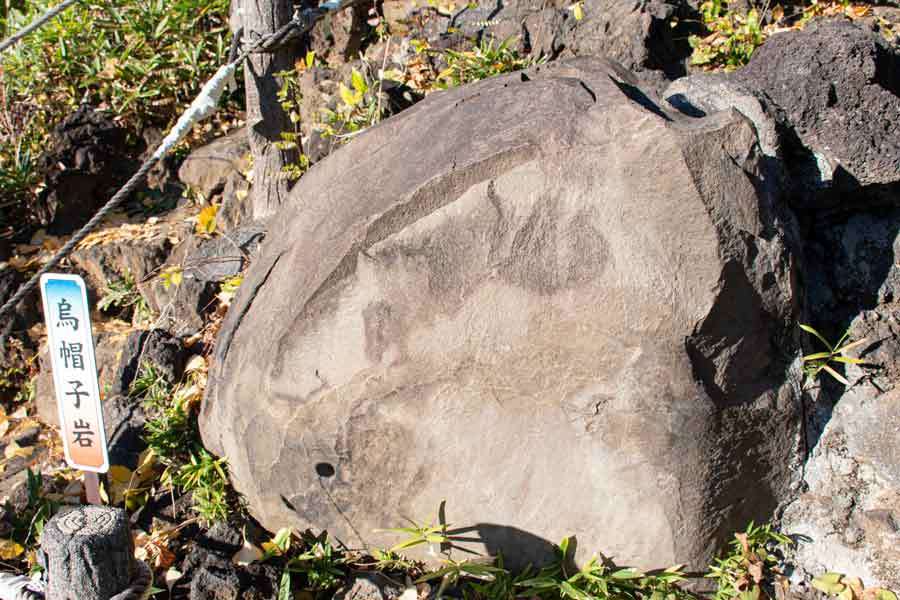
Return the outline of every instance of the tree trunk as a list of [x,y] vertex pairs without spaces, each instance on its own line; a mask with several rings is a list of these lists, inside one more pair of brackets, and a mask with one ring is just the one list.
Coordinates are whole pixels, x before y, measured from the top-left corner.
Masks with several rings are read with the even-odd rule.
[[[255,220],[272,216],[286,200],[291,184],[282,172],[283,166],[298,160],[296,150],[280,150],[273,144],[280,140],[280,133],[289,130],[290,124],[288,117],[282,109],[276,95],[280,87],[274,73],[292,69],[297,56],[296,44],[289,44],[270,53],[252,54],[245,64],[246,112],[247,128],[253,160],[254,177],[250,195]],[[240,14],[236,16],[232,10],[232,30],[244,27],[244,37],[251,43],[260,37],[270,34],[288,22],[293,16],[292,0],[233,0],[233,4],[240,6]]]

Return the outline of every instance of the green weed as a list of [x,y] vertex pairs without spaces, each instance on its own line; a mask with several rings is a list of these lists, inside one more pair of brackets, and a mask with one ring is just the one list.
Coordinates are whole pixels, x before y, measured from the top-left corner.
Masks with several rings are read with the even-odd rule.
[[334,110],[324,109],[323,136],[344,139],[378,123],[385,116],[380,97],[382,80],[371,80],[355,69],[352,72],[350,86],[340,83],[339,88],[339,94],[341,101]]
[[524,595],[546,598],[566,598],[570,600],[672,600],[688,597],[676,584],[685,578],[680,565],[657,571],[645,573],[633,568],[619,568],[605,559],[592,558],[579,569],[575,570],[570,552],[572,538],[566,538],[559,544],[557,561],[552,565],[543,569],[537,576],[517,583]]
[[411,525],[410,527],[390,528],[377,530],[377,531],[390,532],[400,534],[404,534],[407,538],[390,548],[389,552],[396,553],[406,549],[425,544],[432,545],[436,544],[441,545],[449,543],[450,539],[447,534],[447,524],[436,524],[422,525],[410,519],[406,519]]
[[107,283],[107,294],[99,300],[97,307],[103,311],[108,311],[112,308],[116,308],[121,311],[132,310],[134,321],[138,323],[144,322],[152,318],[152,313],[146,300],[137,288],[136,282],[130,272],[126,271],[121,279]]
[[714,596],[715,600],[731,600],[736,597],[742,600],[758,600],[762,595],[762,585],[771,582],[775,575],[781,574],[778,569],[779,559],[777,553],[793,543],[790,538],[774,530],[770,524],[757,526],[751,521],[744,532],[735,534],[730,544],[730,550],[711,565],[705,577],[715,579],[717,583],[717,590]]
[[804,324],[799,324],[801,329],[817,338],[828,350],[803,356],[804,372],[811,379],[816,377],[820,372],[824,371],[839,382],[845,385],[849,385],[848,380],[828,364],[832,362],[848,364],[865,364],[863,360],[843,355],[848,350],[861,345],[866,342],[865,338],[852,342],[846,343],[849,337],[849,328],[841,337],[836,344],[832,345],[825,337],[812,327]]
[[152,452],[164,467],[161,480],[164,485],[175,487],[192,494],[193,509],[203,521],[209,523],[227,519],[233,493],[228,482],[227,461],[223,458],[216,458],[203,447],[198,431],[196,405],[199,399],[199,389],[189,380],[181,386],[172,386],[158,369],[146,362],[141,368],[131,387],[131,394],[142,399],[143,403],[149,414],[144,430],[144,439]]
[[755,49],[763,43],[765,36],[758,11],[752,8],[745,15],[729,10],[725,0],[707,0],[701,4],[700,9],[703,23],[710,33],[707,37],[690,36],[689,41],[694,51],[691,58],[691,64],[708,68],[723,68],[730,71],[747,63]]
[[319,593],[334,589],[346,579],[346,567],[350,562],[349,556],[333,547],[325,531],[316,537],[309,532],[298,538],[290,528],[281,528],[271,541],[263,545],[265,552],[260,560],[266,561],[278,557],[283,564],[278,593],[277,600],[290,600],[294,597],[294,573],[303,576],[303,590]]
[[530,59],[521,57],[511,43],[514,38],[509,38],[498,43],[493,39],[482,40],[472,50],[466,51],[447,50],[443,52],[447,67],[437,77],[438,87],[443,88],[453,87],[477,81],[501,74],[518,70],[525,68],[534,63]]
[[[0,86],[0,196],[20,201],[34,194],[40,176],[34,172],[32,159],[46,149],[52,128],[83,102],[113,111],[120,122],[137,132],[143,124],[167,125],[175,118],[228,55],[228,0],[147,0],[140,2],[110,0],[106,2],[80,2],[6,52],[1,61],[2,79]],[[7,3],[8,13],[1,25],[8,30],[17,30],[53,5],[57,0],[31,0],[19,3]]]

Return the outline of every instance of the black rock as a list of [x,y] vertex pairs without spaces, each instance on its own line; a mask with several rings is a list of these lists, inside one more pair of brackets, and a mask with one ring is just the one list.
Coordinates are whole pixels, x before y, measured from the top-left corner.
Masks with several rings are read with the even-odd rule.
[[146,415],[141,402],[123,395],[118,395],[107,398],[103,403],[103,418],[106,431],[110,464],[125,466],[133,470],[138,466],[138,460],[140,453],[148,446],[143,438],[146,421]]
[[749,64],[735,73],[735,78],[763,93],[784,111],[784,117],[804,145],[819,156],[820,168],[832,170],[823,174],[824,179],[833,177],[837,186],[850,189],[871,185],[900,183],[900,88],[900,56],[877,35],[847,19],[816,20],[803,30],[773,36],[755,52]]
[[39,171],[47,173],[46,187],[39,197],[38,204],[42,223],[50,225],[49,231],[55,234],[66,234],[72,232],[89,219],[108,198],[112,190],[125,181],[136,165],[128,157],[134,153],[128,145],[128,131],[114,121],[112,114],[94,110],[88,106],[81,106],[54,129],[52,136],[52,148],[39,159]]

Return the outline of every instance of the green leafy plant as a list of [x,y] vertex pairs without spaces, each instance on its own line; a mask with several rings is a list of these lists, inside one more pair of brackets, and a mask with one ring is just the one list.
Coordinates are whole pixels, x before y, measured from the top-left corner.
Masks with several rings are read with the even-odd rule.
[[[296,70],[290,70],[276,73],[281,83],[277,96],[281,107],[288,116],[293,130],[280,132],[280,140],[275,142],[275,146],[283,150],[295,150],[298,158],[295,162],[284,165],[282,171],[291,180],[299,179],[308,169],[310,165],[309,157],[305,154],[302,143],[300,125],[302,120],[301,111],[301,103],[302,97]],[[300,66],[304,71],[314,67],[316,61],[315,52],[309,51]]]
[[593,557],[578,570],[573,566],[571,552],[573,548],[572,538],[566,538],[559,544],[557,562],[543,569],[537,576],[517,583],[526,595],[535,595],[544,598],[558,597],[573,600],[672,600],[688,597],[676,584],[685,578],[680,566],[673,566],[663,570],[645,573],[633,568],[619,568],[604,558]]
[[527,568],[515,576],[505,569],[502,555],[497,557],[496,564],[492,573],[486,574],[469,581],[463,589],[464,597],[468,600],[513,600],[521,593],[520,584],[531,577],[531,569]]
[[199,388],[189,379],[186,383],[176,387],[170,384],[162,372],[152,364],[144,363],[131,386],[131,395],[141,398],[148,412],[148,418],[144,428],[144,438],[150,450],[164,467],[161,480],[164,485],[173,486],[192,494],[193,508],[203,522],[213,522],[226,519],[229,513],[230,497],[234,495],[229,485],[226,459],[213,457],[202,445],[197,427],[196,408],[200,393]]
[[382,80],[371,81],[359,71],[353,69],[351,76],[351,81],[349,87],[343,83],[339,83],[339,96],[341,101],[334,110],[323,109],[323,137],[331,137],[342,139],[349,137],[379,122],[385,114],[380,99]]
[[864,364],[863,360],[843,355],[847,350],[860,346],[866,342],[865,338],[852,342],[847,343],[849,336],[849,328],[833,346],[825,337],[812,327],[804,324],[799,324],[801,329],[817,338],[828,350],[803,356],[804,371],[809,378],[815,378],[822,370],[844,385],[849,385],[848,380],[834,369],[829,363]]
[[283,565],[277,598],[281,600],[291,600],[294,596],[294,574],[303,576],[303,589],[317,593],[326,592],[339,586],[346,577],[345,567],[350,561],[350,557],[344,553],[335,549],[324,532],[317,536],[307,532],[298,538],[290,528],[281,528],[271,540],[263,545],[264,553],[260,560],[264,561],[276,558],[280,559]]
[[147,302],[138,289],[135,281],[130,271],[126,271],[122,278],[107,284],[107,294],[99,300],[97,307],[103,311],[107,311],[111,308],[117,308],[121,310],[132,308],[134,320],[138,322],[143,322],[152,318],[152,313]]
[[493,565],[493,559],[488,563],[482,560],[469,560],[457,561],[450,559],[445,559],[441,568],[418,579],[416,583],[422,583],[437,579],[441,579],[435,598],[440,600],[448,586],[459,584],[462,578],[468,578],[491,583],[495,582],[499,576],[508,575],[508,572],[501,568]]
[[466,51],[445,50],[444,56],[447,66],[438,76],[438,86],[444,88],[458,86],[501,74],[522,69],[534,64],[529,59],[521,57],[511,44],[514,38],[508,38],[499,43],[493,39],[482,40],[472,50]]
[[41,471],[33,472],[30,468],[26,468],[26,478],[27,502],[25,508],[19,512],[13,511],[13,527],[12,538],[26,548],[35,545],[38,541],[46,523],[59,507],[59,503],[44,496],[44,479]]
[[[113,111],[119,122],[136,134],[145,124],[164,125],[173,122],[226,57],[228,50],[228,0],[146,0],[138,3],[126,0],[92,1],[80,2],[28,36],[0,57],[0,198],[22,203],[36,196],[41,175],[35,172],[32,160],[48,147],[51,129],[83,102]],[[58,0],[29,0],[25,2],[9,2],[2,23],[7,30],[18,30],[55,4]]]
[[189,463],[181,466],[172,478],[173,483],[186,492],[192,492],[193,509],[204,522],[225,521],[228,516],[228,490],[227,461],[223,458],[216,458],[203,448],[199,448],[190,454]]
[[381,529],[377,531],[391,532],[399,534],[405,534],[407,538],[390,548],[390,552],[397,552],[420,545],[427,544],[432,545],[436,544],[441,545],[449,543],[450,539],[447,534],[448,525],[444,524],[433,525],[435,524],[423,525],[408,518],[404,519],[410,523],[411,527],[405,527]]
[[763,596],[763,585],[780,574],[778,552],[792,544],[791,539],[773,529],[770,523],[757,526],[751,521],[744,532],[735,534],[730,544],[730,550],[711,565],[705,577],[715,579],[717,583],[716,600],[730,600],[737,597],[743,600],[757,600]]
[[729,10],[724,0],[707,0],[701,4],[700,9],[703,22],[710,34],[703,38],[695,35],[688,39],[694,50],[691,59],[692,64],[709,68],[723,68],[727,70],[735,69],[747,63],[755,49],[762,44],[766,37],[762,27],[760,15],[755,8],[744,14]]

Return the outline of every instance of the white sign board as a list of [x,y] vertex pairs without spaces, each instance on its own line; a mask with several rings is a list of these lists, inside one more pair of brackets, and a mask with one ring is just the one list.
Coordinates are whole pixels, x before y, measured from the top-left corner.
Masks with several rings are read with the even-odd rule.
[[88,302],[84,281],[78,275],[46,274],[41,277],[40,283],[53,377],[58,405],[60,426],[67,461],[73,468],[96,473],[105,473],[109,466],[106,437],[103,422]]

